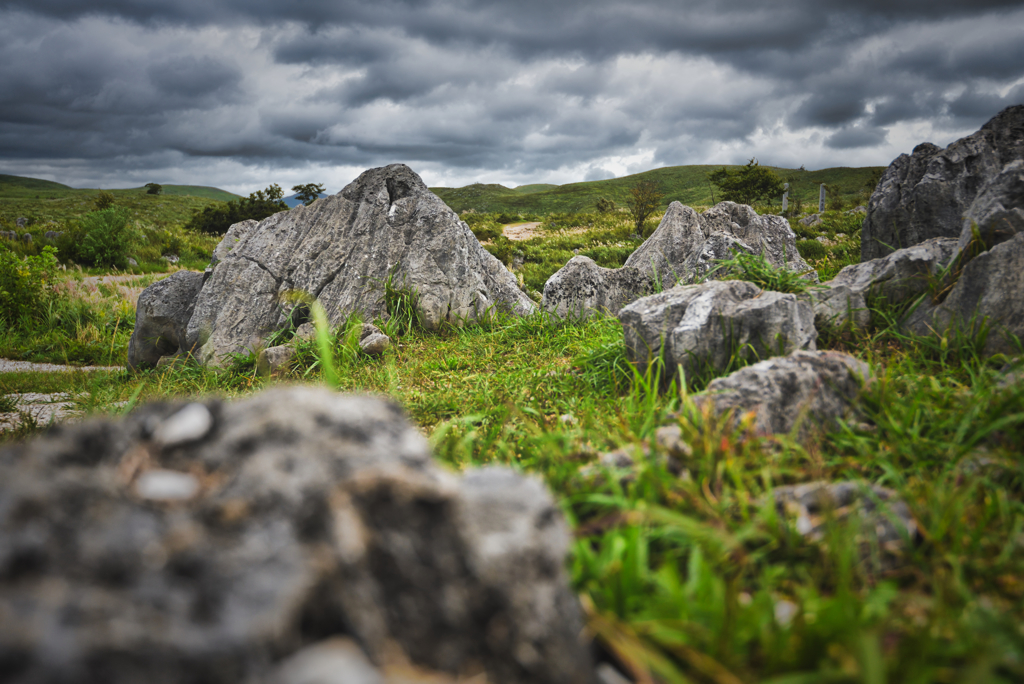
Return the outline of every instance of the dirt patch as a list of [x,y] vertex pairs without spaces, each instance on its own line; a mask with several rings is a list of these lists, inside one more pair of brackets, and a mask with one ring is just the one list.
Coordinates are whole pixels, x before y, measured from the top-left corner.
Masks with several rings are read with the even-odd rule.
[[526,223],[508,225],[503,228],[503,235],[510,240],[517,241],[528,240],[543,235],[537,228],[542,224],[539,222],[530,222]]

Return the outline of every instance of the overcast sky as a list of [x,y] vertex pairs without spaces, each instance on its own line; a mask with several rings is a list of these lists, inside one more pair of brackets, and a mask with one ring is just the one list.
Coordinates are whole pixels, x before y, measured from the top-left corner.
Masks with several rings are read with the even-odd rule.
[[944,145],[976,129],[1005,106],[1024,102],[1024,0],[439,0],[0,0],[0,172],[50,179],[78,187],[132,187],[149,182],[210,185],[245,194],[270,184],[323,183],[333,194],[367,167],[406,162],[431,185],[562,183],[619,176],[665,165],[739,163],[754,155],[764,164],[809,168],[884,165],[924,140]]

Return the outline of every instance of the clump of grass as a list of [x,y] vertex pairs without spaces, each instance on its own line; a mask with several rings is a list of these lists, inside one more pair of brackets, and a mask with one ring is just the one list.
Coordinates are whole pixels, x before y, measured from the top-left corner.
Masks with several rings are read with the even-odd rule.
[[720,274],[722,280],[741,280],[753,283],[762,289],[785,293],[802,294],[807,292],[815,285],[804,277],[813,271],[798,272],[785,267],[775,267],[761,254],[754,255],[738,251],[732,259],[718,260],[716,267],[707,275]]

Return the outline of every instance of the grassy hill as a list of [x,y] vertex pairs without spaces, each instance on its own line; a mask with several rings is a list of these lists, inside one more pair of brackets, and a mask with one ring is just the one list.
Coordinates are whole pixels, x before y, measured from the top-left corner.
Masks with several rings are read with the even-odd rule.
[[[61,223],[74,219],[95,209],[95,202],[102,190],[94,189],[73,188],[56,182],[10,175],[0,175],[0,224],[12,227],[18,217],[30,218],[30,224],[54,222]],[[140,219],[160,228],[187,223],[193,212],[216,202],[236,199],[237,195],[213,187],[183,185],[164,185],[162,195],[148,195],[145,187],[103,190],[113,195],[117,205],[127,207]]]
[[[592,211],[598,199],[605,197],[624,207],[630,189],[639,179],[649,179],[658,182],[665,195],[664,206],[676,200],[688,205],[713,205],[713,193],[719,193],[707,180],[707,174],[723,167],[718,165],[693,165],[662,168],[615,179],[575,183],[558,186],[543,184],[527,185],[512,189],[496,184],[475,184],[460,188],[430,188],[453,209],[460,213],[469,209],[479,212],[506,212],[544,214],[555,212],[571,212]],[[847,203],[857,198],[865,188],[865,183],[883,167],[846,168],[840,167],[814,171],[774,168],[779,176],[791,185],[790,196],[792,201],[801,200],[805,206],[817,204],[819,184],[838,185]]]

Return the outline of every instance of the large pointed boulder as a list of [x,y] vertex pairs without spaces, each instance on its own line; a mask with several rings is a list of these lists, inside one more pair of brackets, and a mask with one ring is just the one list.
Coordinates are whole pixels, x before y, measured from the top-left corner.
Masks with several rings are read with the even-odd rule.
[[412,293],[420,323],[433,330],[445,320],[456,324],[501,311],[525,316],[536,307],[520,289],[514,276],[481,246],[466,224],[405,165],[396,164],[366,171],[336,195],[274,215],[240,233],[240,238],[216,265],[198,297],[186,338],[202,362],[219,366],[232,354],[256,347],[271,333],[297,320],[287,294],[296,290],[320,300],[332,324],[339,324],[356,311],[367,319],[386,314],[385,292],[388,287]]
[[910,155],[902,154],[889,165],[871,197],[862,230],[862,261],[867,261],[936,237],[958,238],[962,231],[964,218],[987,184],[995,179],[1009,163],[1024,158],[1024,105],[1016,105],[1003,110],[975,133],[954,142],[944,149],[930,143],[921,143]]

